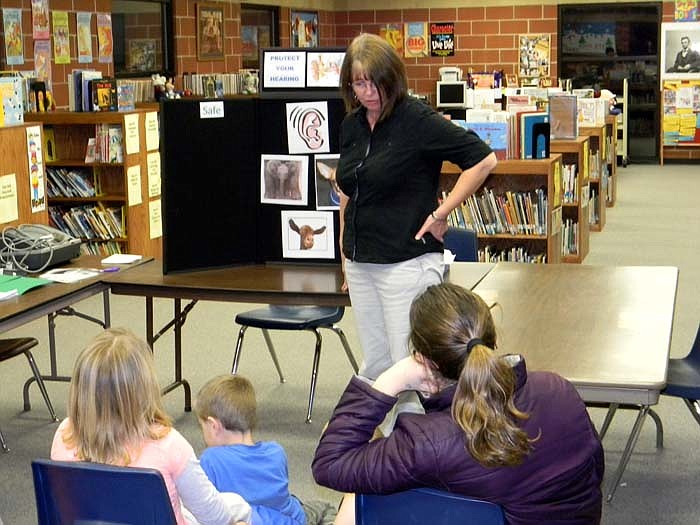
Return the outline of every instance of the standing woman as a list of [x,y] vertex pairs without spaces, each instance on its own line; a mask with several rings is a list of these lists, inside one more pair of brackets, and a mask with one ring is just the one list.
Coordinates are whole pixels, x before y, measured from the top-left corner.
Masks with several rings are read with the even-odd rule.
[[[347,287],[349,291],[364,357],[360,375],[372,379],[408,354],[409,310],[412,300],[429,285],[441,283],[443,274],[443,236],[447,229],[447,215],[479,187],[497,162],[492,150],[475,134],[454,125],[422,102],[408,95],[406,71],[402,60],[388,43],[376,35],[362,34],[354,39],[347,50],[340,74],[341,90],[347,113],[341,127],[341,149],[336,178],[341,191],[340,218],[340,243]],[[455,163],[463,170],[450,195],[438,206],[437,193],[442,163],[446,160]]]

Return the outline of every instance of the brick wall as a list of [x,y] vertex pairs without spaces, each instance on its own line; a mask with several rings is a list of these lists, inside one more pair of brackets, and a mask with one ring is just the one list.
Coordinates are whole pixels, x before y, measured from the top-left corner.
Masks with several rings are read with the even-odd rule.
[[156,44],[155,51],[156,62],[154,69],[159,70],[163,69],[162,58],[162,48],[160,35],[163,35],[160,13],[154,12],[150,13],[144,13],[128,14],[124,16],[124,32],[126,53],[131,49],[130,44],[132,40],[150,39],[154,39]]

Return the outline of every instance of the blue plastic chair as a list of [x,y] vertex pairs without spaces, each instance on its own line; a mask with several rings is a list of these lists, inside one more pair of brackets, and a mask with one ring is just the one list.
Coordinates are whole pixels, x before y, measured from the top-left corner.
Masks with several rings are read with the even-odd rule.
[[444,247],[452,252],[455,256],[455,261],[460,262],[478,262],[478,241],[476,233],[472,230],[463,228],[459,228],[450,226],[443,238]]
[[65,462],[40,459],[32,461],[32,467],[38,519],[38,525],[64,525],[69,524],[94,525],[118,524],[141,525],[175,525],[176,521],[165,483],[158,470],[129,467],[122,467],[86,462]]
[[502,508],[496,504],[430,488],[420,488],[387,495],[377,495],[357,494],[355,498],[356,525],[385,525],[390,524],[413,525],[503,525],[505,520]]
[[700,425],[700,322],[693,345],[690,351],[686,357],[680,358],[669,359],[667,375],[667,385],[661,394],[670,396],[682,398],[696,421]]
[[238,370],[244,336],[248,327],[253,327],[261,329],[269,352],[277,371],[281,383],[285,382],[270,335],[268,330],[307,330],[314,333],[316,339],[307,412],[306,423],[310,423],[317,379],[322,342],[322,337],[319,329],[323,328],[331,330],[337,334],[353,369],[357,374],[358,366],[343,330],[337,324],[342,318],[344,314],[344,307],[270,305],[266,307],[241,313],[236,316],[235,322],[241,326],[236,345],[231,373],[235,375]]

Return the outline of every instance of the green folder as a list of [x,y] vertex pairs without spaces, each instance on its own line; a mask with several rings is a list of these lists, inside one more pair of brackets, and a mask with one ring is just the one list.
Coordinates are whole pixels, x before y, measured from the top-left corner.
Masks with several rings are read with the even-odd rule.
[[26,291],[53,282],[48,279],[10,275],[0,275],[0,292],[7,292],[13,290],[17,290],[17,295],[23,295]]

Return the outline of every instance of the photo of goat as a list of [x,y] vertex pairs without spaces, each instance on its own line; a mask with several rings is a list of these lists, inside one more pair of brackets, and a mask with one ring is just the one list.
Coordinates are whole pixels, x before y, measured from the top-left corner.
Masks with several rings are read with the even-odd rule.
[[331,154],[327,155],[314,155],[316,191],[316,201],[318,210],[338,210],[340,203],[340,191],[335,178],[338,162],[339,154]]
[[274,155],[261,155],[261,203],[282,204],[305,206],[308,202],[308,157],[304,156]]
[[281,223],[283,254],[283,258],[310,258],[333,259],[335,255],[335,238],[333,220],[333,212],[300,211],[282,210],[281,215]]

